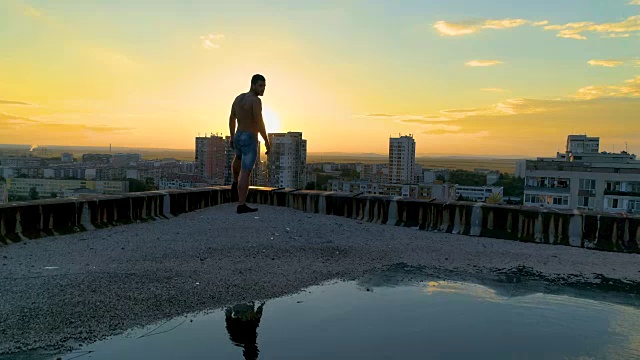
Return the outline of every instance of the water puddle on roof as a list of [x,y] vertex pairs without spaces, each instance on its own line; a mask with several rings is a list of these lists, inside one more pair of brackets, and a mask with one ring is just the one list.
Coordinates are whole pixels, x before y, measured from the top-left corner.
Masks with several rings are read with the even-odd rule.
[[407,284],[376,284],[361,282],[333,282],[309,288],[298,294],[266,301],[239,304],[205,314],[196,314],[180,317],[85,346],[79,350],[59,356],[63,359],[132,359],[453,359],[640,359],[640,308],[636,305],[626,305],[568,296],[492,288],[465,282],[431,280]]
[[127,332],[62,355],[35,353],[16,355],[11,359],[92,359],[97,360],[172,359],[564,359],[640,359],[640,304],[637,293],[637,285],[621,284],[625,291],[615,290],[607,280],[600,287],[590,283],[585,286],[565,286],[543,279],[525,269],[510,270],[497,277],[472,282],[444,280],[458,277],[452,275],[440,276],[433,272],[400,264],[385,270],[370,274],[357,281],[336,281],[309,288],[297,294],[265,301],[240,304],[204,313],[191,314]]

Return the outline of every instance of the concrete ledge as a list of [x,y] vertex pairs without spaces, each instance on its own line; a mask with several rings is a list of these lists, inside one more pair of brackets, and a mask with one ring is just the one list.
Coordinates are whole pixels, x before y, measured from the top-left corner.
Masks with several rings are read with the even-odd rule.
[[[288,207],[305,212],[347,217],[357,220],[381,224],[417,228],[421,230],[556,245],[561,245],[608,251],[640,253],[640,216],[633,216],[512,206],[503,206],[474,203],[413,200],[396,197],[346,193],[302,190],[284,188],[250,187],[247,202],[259,204]],[[28,202],[19,202],[0,205],[0,243],[8,244],[43,237],[97,229],[136,222],[162,219],[230,202],[230,186],[146,192],[87,198],[53,199]]]

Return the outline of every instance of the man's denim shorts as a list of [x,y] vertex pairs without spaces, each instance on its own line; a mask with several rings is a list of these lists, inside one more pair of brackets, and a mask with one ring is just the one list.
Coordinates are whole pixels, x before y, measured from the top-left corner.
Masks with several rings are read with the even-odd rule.
[[250,132],[243,131],[239,131],[235,133],[233,142],[234,146],[235,155],[239,158],[241,158],[241,169],[247,171],[251,171],[255,164],[257,158],[258,152],[257,145],[258,147],[258,139],[257,134]]

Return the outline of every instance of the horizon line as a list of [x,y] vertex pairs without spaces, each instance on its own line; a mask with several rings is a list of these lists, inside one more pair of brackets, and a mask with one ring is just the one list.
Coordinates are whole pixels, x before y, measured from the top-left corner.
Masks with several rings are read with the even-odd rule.
[[[483,154],[461,153],[422,153],[416,154],[416,158],[421,157],[469,157],[480,158],[485,157],[509,159],[521,158],[523,159],[540,157],[537,155],[500,154]],[[342,157],[355,156],[378,157],[388,157],[388,154],[371,152],[356,152],[334,151],[308,151],[306,155],[317,156],[329,156]],[[159,150],[172,151],[195,152],[195,148],[171,148],[149,147],[115,146],[111,146],[111,150],[121,149],[136,150]],[[52,147],[55,148],[84,148],[109,149],[109,146],[71,145],[51,145],[44,144],[36,146],[35,150]],[[0,148],[4,146],[21,147],[29,148],[34,145],[22,144],[0,144]]]

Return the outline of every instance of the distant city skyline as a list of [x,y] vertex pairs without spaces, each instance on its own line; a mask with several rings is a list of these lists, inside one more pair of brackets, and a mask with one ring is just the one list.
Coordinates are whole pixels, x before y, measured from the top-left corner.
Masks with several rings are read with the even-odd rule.
[[310,2],[248,0],[224,3],[196,0],[187,8],[177,1],[165,1],[150,8],[146,2],[7,0],[0,8],[0,68],[0,143],[79,145],[111,144],[115,147],[193,149],[193,137],[206,132],[227,135],[229,109],[234,96],[248,89],[251,75],[260,72],[268,78],[263,110],[269,132],[300,131],[309,142],[308,154],[330,152],[386,154],[389,136],[413,133],[417,143],[416,155],[544,156],[555,153],[567,134],[585,134],[601,136],[601,150],[640,152],[640,6],[636,0],[544,0],[519,4],[504,0],[455,0],[444,2],[422,2],[415,0],[367,2],[363,0]]

